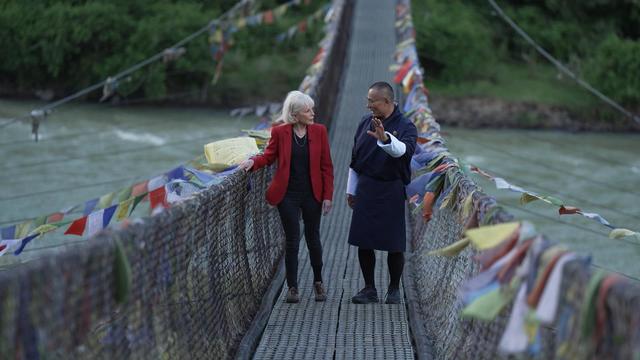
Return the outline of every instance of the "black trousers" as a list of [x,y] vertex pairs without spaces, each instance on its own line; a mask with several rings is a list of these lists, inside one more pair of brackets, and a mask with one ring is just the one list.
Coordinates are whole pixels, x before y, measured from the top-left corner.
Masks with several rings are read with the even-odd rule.
[[[374,273],[376,260],[374,250],[358,248],[358,256],[361,269],[366,287],[370,287],[375,289],[375,282]],[[404,265],[404,252],[388,252],[388,256],[387,260],[390,277],[389,289],[399,289],[399,286]]]
[[299,220],[301,211],[303,220],[305,238],[314,275],[314,281],[322,281],[322,247],[320,239],[321,203],[316,200],[311,192],[300,193],[296,192],[287,192],[282,202],[277,205],[285,235],[286,240],[285,251],[285,265],[287,284],[289,288],[298,287],[297,281],[298,267],[298,257],[300,237],[300,225]]

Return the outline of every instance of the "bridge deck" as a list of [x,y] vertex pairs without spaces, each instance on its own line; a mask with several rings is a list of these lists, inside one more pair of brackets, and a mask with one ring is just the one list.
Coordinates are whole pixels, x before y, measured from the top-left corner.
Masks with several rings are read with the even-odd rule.
[[[284,299],[287,289],[285,284],[273,309],[259,345],[255,354],[255,359],[300,359],[305,358],[334,359],[414,358],[407,319],[405,305],[389,305],[383,304],[357,305],[351,304],[350,299],[364,285],[357,260],[357,250],[346,243],[351,215],[346,203],[344,194],[354,132],[359,120],[366,110],[366,90],[371,83],[381,80],[390,81],[391,75],[388,70],[395,48],[394,15],[394,2],[387,0],[362,0],[355,2],[352,37],[349,45],[344,83],[331,129],[331,142],[335,173],[335,190],[334,208],[331,214],[323,219],[321,233],[324,249],[323,259],[324,263],[323,275],[328,294],[327,302],[317,303],[313,300],[312,274],[304,240],[300,243],[299,281],[301,302],[297,304],[285,304]],[[376,284],[382,302],[388,286],[386,253],[377,252]]]

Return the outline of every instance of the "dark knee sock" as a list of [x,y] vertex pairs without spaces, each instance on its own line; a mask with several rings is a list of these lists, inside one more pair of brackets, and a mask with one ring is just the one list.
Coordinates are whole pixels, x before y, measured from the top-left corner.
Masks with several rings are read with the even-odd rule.
[[375,288],[374,274],[375,264],[375,255],[374,250],[370,249],[362,249],[358,248],[358,256],[361,269],[365,283],[365,286]]
[[404,252],[388,252],[388,265],[390,277],[390,283],[389,288],[394,289],[399,289],[401,275],[402,275],[404,264]]

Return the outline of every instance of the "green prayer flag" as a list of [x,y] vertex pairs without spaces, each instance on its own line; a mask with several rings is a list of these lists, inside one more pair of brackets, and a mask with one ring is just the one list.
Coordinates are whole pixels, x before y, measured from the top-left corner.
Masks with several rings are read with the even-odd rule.
[[588,339],[593,333],[596,323],[596,303],[600,285],[606,274],[603,270],[598,269],[592,276],[588,284],[584,294],[584,300],[581,309],[580,315],[582,327],[581,330],[582,339]]
[[131,268],[123,246],[117,237],[115,240],[115,253],[113,265],[114,295],[116,302],[121,303],[125,302],[127,300],[131,286]]
[[478,298],[462,310],[462,317],[473,318],[486,321],[493,321],[503,308],[504,306],[508,304],[512,296],[498,288]]
[[137,206],[148,194],[149,193],[144,193],[140,195],[139,195],[134,198],[133,205],[131,206],[131,210],[129,213],[129,214],[133,213],[133,212]]
[[34,227],[38,227],[41,225],[45,224],[48,217],[49,216],[42,216],[33,220],[33,225]]
[[437,249],[429,252],[428,255],[439,255],[443,256],[452,257],[457,255],[467,247],[470,243],[470,239],[464,238],[450,245],[443,248]]

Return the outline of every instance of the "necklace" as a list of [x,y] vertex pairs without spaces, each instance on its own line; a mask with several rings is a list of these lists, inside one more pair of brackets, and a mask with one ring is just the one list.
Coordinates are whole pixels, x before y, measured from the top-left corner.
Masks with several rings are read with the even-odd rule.
[[306,145],[306,134],[301,138],[301,142],[298,141],[298,137],[294,130],[294,140],[298,146],[303,147]]

